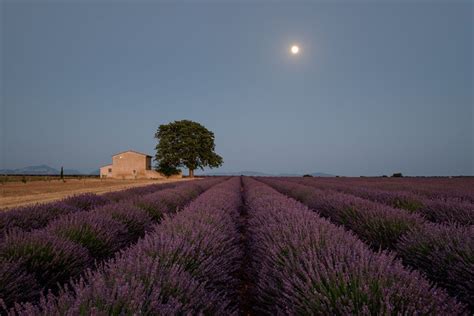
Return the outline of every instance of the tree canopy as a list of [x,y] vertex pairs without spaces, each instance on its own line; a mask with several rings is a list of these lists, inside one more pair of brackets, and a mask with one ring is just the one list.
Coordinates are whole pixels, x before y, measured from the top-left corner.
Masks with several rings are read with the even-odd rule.
[[189,120],[182,120],[159,126],[155,136],[157,140],[155,160],[157,161],[157,170],[168,176],[179,173],[178,168],[183,167],[189,168],[189,177],[194,177],[194,171],[198,168],[202,169],[208,167],[212,168],[221,166],[223,162],[222,157],[215,153],[214,133],[210,131],[200,124]]

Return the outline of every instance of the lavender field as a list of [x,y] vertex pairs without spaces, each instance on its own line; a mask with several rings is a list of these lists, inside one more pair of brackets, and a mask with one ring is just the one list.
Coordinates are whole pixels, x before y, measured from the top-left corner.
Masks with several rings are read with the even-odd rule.
[[474,312],[474,180],[470,178],[402,178],[334,178],[214,177],[193,181],[146,186],[102,195],[87,194],[75,196],[58,202],[18,208],[0,214],[0,314],[11,315],[265,315],[468,315]]

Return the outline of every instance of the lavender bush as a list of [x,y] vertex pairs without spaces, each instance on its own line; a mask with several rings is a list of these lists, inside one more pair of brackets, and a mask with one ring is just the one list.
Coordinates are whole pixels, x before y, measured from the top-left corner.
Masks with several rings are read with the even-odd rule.
[[250,216],[249,225],[251,248],[255,255],[252,265],[256,282],[255,296],[257,313],[270,314],[320,314],[351,315],[357,314],[372,315],[418,315],[422,314],[449,315],[464,314],[463,306],[447,295],[443,290],[436,288],[418,273],[406,270],[392,254],[371,252],[365,245],[351,234],[319,217],[303,205],[278,193],[267,186],[252,179],[245,179],[245,197]]
[[349,185],[344,183],[345,182],[332,184],[322,183],[316,180],[306,180],[291,178],[290,180],[301,184],[308,185],[321,189],[331,189],[354,195],[366,199],[397,208],[403,209],[421,214],[428,220],[439,223],[443,223],[456,222],[465,225],[470,225],[474,224],[474,203],[456,198],[449,198],[445,197],[441,198],[430,198],[418,195],[412,192],[400,191],[386,191],[375,188],[369,188]]
[[171,182],[169,183],[159,184],[155,184],[130,188],[125,190],[115,191],[106,193],[101,196],[111,201],[116,202],[130,199],[139,197],[143,195],[153,193],[165,189],[179,187],[183,182]]
[[[41,288],[48,288],[54,286],[58,283],[66,282],[71,274],[78,274],[91,262],[87,250],[80,246],[72,242],[61,239],[41,231],[37,232],[29,233],[14,231],[7,235],[4,243],[0,245],[0,266],[10,266],[5,273],[9,270],[13,273],[11,277],[18,276],[18,280],[4,276],[3,282],[1,288],[3,292],[0,293],[0,298],[4,298],[6,305],[11,304],[13,299],[20,301],[31,298],[32,294],[38,295]],[[25,292],[20,293],[16,292],[12,294],[11,289],[28,287]],[[31,282],[24,284],[15,284],[20,281]],[[30,279],[34,276],[34,280]]]
[[52,222],[46,227],[46,231],[61,238],[69,240],[81,245],[88,250],[92,257],[99,259],[105,258],[110,256],[123,246],[125,245],[127,233],[125,225],[113,219],[112,216],[106,213],[83,211],[62,217]]
[[29,231],[45,227],[51,221],[63,215],[83,210],[90,210],[96,207],[103,206],[112,201],[125,200],[131,200],[136,199],[145,194],[156,192],[163,189],[177,187],[180,185],[173,183],[167,184],[159,184],[133,188],[125,190],[112,192],[99,196],[91,193],[73,196],[62,201],[15,208],[0,213],[0,242],[3,238],[5,233],[11,229],[20,229],[25,231]]
[[[130,202],[124,202],[108,204],[91,211],[83,211],[64,215],[49,223],[47,227],[39,231],[31,232],[30,236],[17,230],[10,233],[3,244],[3,249],[15,249],[18,243],[14,236],[21,236],[24,240],[34,236],[46,236],[58,244],[69,244],[80,248],[83,252],[76,252],[87,262],[79,269],[69,269],[65,268],[60,278],[51,278],[51,284],[42,279],[37,282],[41,285],[40,289],[33,287],[36,298],[40,294],[41,288],[56,290],[59,285],[70,277],[77,277],[86,266],[91,266],[94,260],[100,260],[108,258],[120,249],[133,242],[151,228],[151,219],[147,213],[132,204],[133,197]],[[180,203],[184,204],[195,196],[197,190],[204,190],[224,179],[214,179],[212,180],[199,181],[199,185],[188,185],[183,188],[188,192],[180,195]],[[38,269],[44,275],[55,272],[55,264]],[[15,258],[22,262],[28,258],[28,252],[19,252]],[[21,265],[25,275],[30,271],[28,266]],[[20,302],[29,297],[18,296],[14,300]],[[5,284],[5,291],[10,291],[11,284]],[[13,299],[6,300],[6,306],[11,306]],[[47,254],[40,246],[38,250]],[[10,259],[6,256],[5,260]]]
[[397,251],[406,263],[418,268],[426,273],[428,277],[448,290],[453,296],[457,296],[463,301],[469,304],[472,311],[474,309],[474,226],[466,227],[454,225],[439,225],[428,223],[417,229],[409,232],[403,236],[397,246]]
[[126,227],[127,231],[126,242],[132,242],[136,240],[141,237],[143,237],[145,233],[151,229],[153,221],[147,212],[137,207],[131,202],[119,202],[105,205],[94,210],[94,212],[106,214],[110,215],[110,217],[117,221],[121,223]]
[[151,216],[153,220],[158,222],[163,218],[164,214],[173,213],[184,206],[188,202],[213,185],[223,180],[221,179],[212,179],[208,180],[204,180],[196,182],[188,182],[176,188],[166,189],[158,192],[145,195],[133,201],[136,206],[146,211]]
[[7,306],[12,304],[15,300],[31,300],[39,293],[40,287],[37,283],[33,274],[26,272],[21,263],[17,260],[5,259],[0,259],[0,307],[6,308]]
[[447,289],[455,296],[459,296],[461,300],[471,305],[472,288],[467,284],[472,284],[474,241],[472,237],[472,226],[464,227],[457,225],[449,225],[430,223],[415,217],[415,214],[400,214],[404,212],[396,209],[390,209],[377,203],[363,200],[349,195],[324,191],[294,183],[276,180],[265,179],[264,182],[269,183],[280,191],[295,197],[328,218],[337,223],[341,224],[355,232],[359,237],[373,246],[397,250],[397,254],[402,258],[404,262],[425,273],[428,277]]
[[82,279],[73,283],[59,295],[50,294],[42,299],[38,305],[28,304],[16,305],[16,311],[11,312],[25,315],[78,314],[183,314],[233,314],[236,310],[236,302],[232,302],[235,277],[241,255],[238,232],[233,219],[241,201],[239,179],[235,178],[208,190],[174,217],[166,216],[162,223],[156,226],[154,232],[148,234],[134,246],[121,253],[107,263],[98,271],[91,271]]
[[18,229],[28,231],[45,227],[50,221],[62,215],[79,211],[79,209],[61,202],[53,202],[55,203],[42,204],[38,204],[31,206],[25,206],[16,208],[6,211],[0,212],[0,240],[2,239],[7,231],[13,229]]
[[465,225],[474,225],[474,203],[449,199],[442,201],[436,199],[434,200],[427,200],[423,202],[423,207],[418,210],[418,212],[422,213],[428,220],[439,223],[448,223],[453,222]]
[[395,245],[402,234],[411,229],[415,229],[424,222],[423,218],[415,214],[411,214],[403,210],[393,208],[346,194],[335,192],[318,190],[318,189],[290,182],[270,179],[265,179],[263,181],[280,191],[302,202],[322,215],[329,218],[336,223],[341,224],[352,230],[362,239],[368,243],[374,248],[394,249]]
[[[421,198],[425,197],[434,200],[451,200],[466,201],[474,204],[474,179],[467,177],[463,178],[455,178],[451,179],[445,178],[391,178],[384,179],[380,178],[313,178],[307,181],[319,185],[319,188],[327,187],[339,188],[343,187],[348,188],[360,188],[380,190],[403,193],[414,194]],[[294,178],[286,178],[286,180],[297,180]]]
[[105,204],[109,202],[109,200],[104,197],[95,194],[89,193],[84,193],[86,194],[75,195],[62,200],[65,204],[75,207],[81,210],[87,211],[92,209],[92,208],[100,206]]

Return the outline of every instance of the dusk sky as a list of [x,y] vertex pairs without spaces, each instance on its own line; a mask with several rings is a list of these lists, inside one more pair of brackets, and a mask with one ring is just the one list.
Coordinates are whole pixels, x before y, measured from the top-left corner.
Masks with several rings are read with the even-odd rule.
[[[310,2],[295,4],[275,2],[238,2],[223,4],[215,2],[182,3],[86,1],[1,1],[0,169],[43,164],[89,172],[111,161],[112,154],[129,149],[154,154],[154,134],[159,125],[186,118],[199,122],[215,133],[217,151],[225,160],[219,171],[249,170],[272,173],[297,173],[320,172],[351,176],[391,174],[398,171],[408,175],[474,175],[473,18],[474,6],[472,1],[394,1]],[[298,44],[301,52],[295,56],[290,53],[291,44]]]

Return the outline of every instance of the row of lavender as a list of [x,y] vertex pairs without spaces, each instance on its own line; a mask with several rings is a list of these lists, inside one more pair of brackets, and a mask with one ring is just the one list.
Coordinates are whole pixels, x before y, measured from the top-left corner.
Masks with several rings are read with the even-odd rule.
[[256,298],[260,310],[267,314],[384,315],[453,315],[462,313],[462,307],[441,290],[434,287],[417,272],[408,271],[390,254],[373,252],[362,242],[350,233],[321,218],[302,204],[279,193],[262,183],[252,179],[246,179],[246,200],[250,215],[249,227],[254,255],[253,265],[256,279]]
[[[58,295],[49,294],[37,304],[26,303],[11,309],[9,314],[30,315],[97,315],[158,314],[162,315],[191,314],[297,314],[427,314],[464,315],[463,306],[432,285],[418,273],[408,271],[390,254],[373,252],[352,234],[323,219],[300,203],[286,197],[264,184],[244,177],[244,193],[248,217],[243,223],[248,228],[241,232],[242,212],[239,216],[242,200],[240,179],[233,178],[209,189],[176,215],[165,219],[133,247],[126,249],[95,271],[90,271],[81,279],[73,282]],[[244,286],[250,289],[246,294],[238,293],[244,287],[240,269],[245,258],[252,258],[248,273],[254,281]],[[249,311],[242,311],[242,305],[249,305]],[[248,240],[248,248],[243,247],[243,240]]]
[[107,193],[100,196],[92,193],[78,195],[62,200],[58,202],[54,202],[14,208],[0,212],[0,241],[6,232],[13,229],[18,230],[29,231],[45,227],[52,220],[57,218],[62,215],[69,214],[81,211],[87,211],[92,209],[109,203],[132,199],[164,189],[173,188],[179,184],[175,183],[157,184],[132,188],[125,190]]
[[437,224],[428,222],[420,216],[400,209],[396,209],[346,194],[322,190],[292,182],[270,179],[261,180],[281,192],[300,201],[336,223],[344,226],[356,233],[360,238],[376,249],[395,250],[405,263],[425,273],[429,278],[448,290],[451,295],[458,297],[473,308],[474,296],[474,226],[461,226],[454,224]]
[[[208,188],[222,180],[214,179],[199,181],[187,182],[172,188],[161,190],[143,195],[134,194],[117,202],[113,202],[96,204],[95,209],[91,204],[86,210],[67,213],[50,220],[46,227],[30,231],[12,230],[6,233],[3,241],[0,245],[0,296],[6,306],[11,306],[12,302],[34,301],[46,290],[56,291],[59,285],[73,278],[77,277],[87,268],[93,268],[94,264],[112,256],[117,251],[135,242],[147,232],[151,230],[152,224],[160,221],[165,214],[173,213]],[[74,198],[80,200],[81,196]]]
[[365,177],[359,178],[344,178],[317,178],[318,181],[329,185],[334,184],[345,184],[354,187],[361,187],[369,189],[376,189],[388,191],[414,193],[420,196],[426,197],[437,200],[449,200],[456,199],[462,201],[466,201],[474,203],[474,192],[472,188],[474,187],[474,177],[438,178],[433,177],[427,178],[370,178]]
[[324,190],[333,190],[349,194],[397,208],[403,209],[421,214],[428,220],[439,223],[443,223],[456,222],[465,225],[470,225],[474,224],[474,203],[467,200],[461,200],[457,198],[442,198],[428,197],[407,191],[387,191],[372,187],[370,188],[362,186],[355,186],[348,182],[342,180],[338,182],[333,182],[326,180],[314,179],[286,178],[285,180],[296,182],[301,184],[308,185]]
[[106,263],[98,271],[90,271],[81,279],[72,283],[58,295],[49,294],[36,305],[29,303],[15,306],[9,313],[24,315],[124,315],[231,314],[236,312],[238,305],[236,298],[237,279],[235,276],[242,256],[236,223],[237,211],[241,203],[240,181],[237,177],[208,189],[179,213],[172,217],[165,216],[164,220],[134,246],[120,253]]

